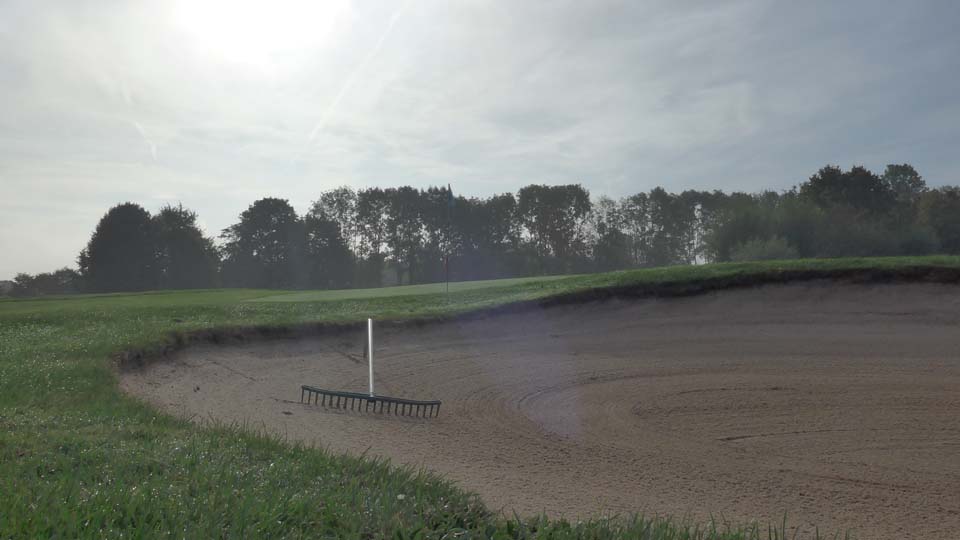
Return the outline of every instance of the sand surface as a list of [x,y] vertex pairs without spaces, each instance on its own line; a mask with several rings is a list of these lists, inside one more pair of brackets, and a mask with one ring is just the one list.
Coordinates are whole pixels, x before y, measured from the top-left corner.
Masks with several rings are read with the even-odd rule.
[[491,509],[577,518],[617,513],[670,514],[705,520],[712,514],[733,521],[781,521],[785,510],[791,523],[806,531],[817,524],[822,532],[852,529],[857,538],[960,538],[960,287],[947,285],[843,285],[817,282],[721,292],[692,298],[594,303],[403,330],[377,330],[375,345],[377,392],[391,396],[444,400],[440,417],[426,421],[327,410],[298,403],[301,384],[365,392],[367,382],[361,335],[190,348],[171,359],[122,376],[121,387],[173,414],[247,424],[338,451],[373,454],[436,471],[479,494]]

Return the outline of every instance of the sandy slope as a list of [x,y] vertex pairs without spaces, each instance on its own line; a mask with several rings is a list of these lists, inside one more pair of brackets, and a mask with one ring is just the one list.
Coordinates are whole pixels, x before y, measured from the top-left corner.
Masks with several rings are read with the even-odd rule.
[[173,360],[123,375],[122,388],[176,414],[241,422],[340,451],[370,453],[435,470],[479,493],[491,508],[526,514],[543,511],[572,518],[634,511],[708,518],[708,511],[731,520],[780,520],[785,510],[794,524],[828,531],[852,527],[860,538],[947,538],[960,536],[960,287],[944,285],[844,285],[811,283],[724,292],[686,299],[596,303],[422,328],[378,332],[376,343],[378,392],[389,395],[445,401],[439,419],[413,420],[331,411],[299,404],[300,384],[361,391],[366,389],[366,365],[359,361],[361,336],[188,349]]

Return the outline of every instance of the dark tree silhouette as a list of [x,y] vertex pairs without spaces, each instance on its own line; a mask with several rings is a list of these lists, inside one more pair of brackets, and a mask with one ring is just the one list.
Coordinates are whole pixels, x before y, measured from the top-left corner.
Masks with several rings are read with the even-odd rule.
[[946,186],[938,189],[929,191],[923,195],[919,203],[920,223],[934,231],[943,251],[950,254],[960,254],[960,187],[952,186]]
[[11,296],[20,297],[72,294],[83,291],[82,278],[78,271],[70,268],[62,268],[54,272],[31,275],[22,272],[14,278],[14,286],[10,292]]
[[348,186],[342,186],[322,193],[319,199],[313,203],[309,214],[315,217],[333,222],[338,225],[340,235],[352,251],[356,251],[358,239],[357,220],[357,193]]
[[111,208],[99,222],[87,246],[79,256],[79,268],[90,292],[136,291],[154,289],[159,286],[160,269],[156,249],[156,231],[150,214],[137,204],[127,202]]
[[580,185],[549,186],[545,185],[529,185],[519,191],[518,215],[520,223],[525,227],[530,235],[533,246],[540,257],[540,263],[547,263],[551,256],[555,263],[542,269],[550,271],[557,270],[566,271],[573,267],[577,258],[585,255],[586,245],[584,236],[587,218],[591,208],[589,193]]
[[377,188],[368,188],[357,192],[356,223],[359,237],[358,254],[362,260],[358,274],[359,282],[366,286],[380,286],[384,261],[386,257],[385,249],[388,235],[387,217],[388,197],[384,190]]
[[305,234],[303,224],[287,200],[275,198],[264,198],[255,202],[240,215],[240,222],[225,229],[221,235],[225,242],[224,248],[223,279],[226,284],[232,286],[274,288],[295,288],[305,286],[308,272],[304,258]]
[[[448,260],[452,280],[483,279],[539,274],[785,257],[824,257],[960,253],[960,187],[928,188],[922,176],[910,164],[891,164],[881,177],[858,165],[846,171],[829,164],[792,190],[751,194],[696,191],[671,193],[659,187],[616,200],[602,197],[593,203],[582,185],[528,185],[517,192],[482,198],[454,197],[449,187],[364,189],[357,192],[346,186],[323,192],[302,220],[286,200],[271,198],[258,200],[240,215],[240,222],[224,230],[220,279],[229,286],[321,288],[380,285],[385,275],[389,282],[428,282],[444,280],[444,262]],[[66,268],[50,273],[16,276],[14,295],[57,294],[81,290],[100,291],[203,287],[216,283],[217,252],[196,226],[196,214],[179,206],[166,206],[154,217],[135,204],[125,202],[106,213],[79,258],[80,274]]]
[[894,204],[894,193],[882,179],[863,167],[855,166],[845,172],[834,166],[825,166],[800,187],[800,194],[822,208],[844,207],[875,216],[888,212]]
[[309,269],[308,283],[311,288],[333,289],[351,287],[353,283],[353,276],[355,269],[354,257],[341,233],[341,227],[338,222],[331,219],[323,207],[315,204],[312,210],[304,217],[305,239],[306,244],[305,255]]
[[[423,221],[421,215],[423,209],[420,191],[408,186],[398,188],[385,190],[384,195],[387,201],[386,209],[386,242],[401,273],[406,271],[408,283],[414,283],[414,270],[417,256],[423,241]],[[402,274],[399,282],[404,283]]]
[[203,236],[196,223],[197,217],[196,213],[180,206],[166,205],[153,218],[156,230],[157,248],[161,288],[172,289],[206,288],[215,287],[218,281],[219,256],[212,240]]

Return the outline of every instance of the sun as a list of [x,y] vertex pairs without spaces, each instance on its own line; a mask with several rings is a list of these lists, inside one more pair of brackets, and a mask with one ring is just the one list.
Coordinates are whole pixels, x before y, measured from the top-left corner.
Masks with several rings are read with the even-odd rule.
[[175,4],[174,21],[189,37],[201,52],[224,61],[265,67],[286,61],[314,50],[326,43],[349,12],[349,0],[181,0]]

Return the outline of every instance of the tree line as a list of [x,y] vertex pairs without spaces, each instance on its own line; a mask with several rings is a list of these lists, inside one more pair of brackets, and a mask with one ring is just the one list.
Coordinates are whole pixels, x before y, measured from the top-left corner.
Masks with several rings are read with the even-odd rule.
[[529,185],[517,191],[483,198],[455,196],[449,186],[417,189],[411,187],[354,189],[342,187],[322,192],[305,215],[300,216],[286,199],[266,198],[254,202],[215,241],[199,230],[196,213],[181,206],[164,206],[155,216],[133,202],[116,205],[103,216],[78,259],[78,268],[15,277],[13,295],[25,295],[227,287],[310,289],[363,287],[456,280],[484,279],[730,261],[849,256],[960,254],[960,187],[930,188],[911,164],[890,165],[879,175],[857,165],[847,170],[834,166],[823,167],[806,181],[788,191],[751,193],[689,190],[674,194],[660,187],[616,200],[603,196],[593,199],[582,185]]

